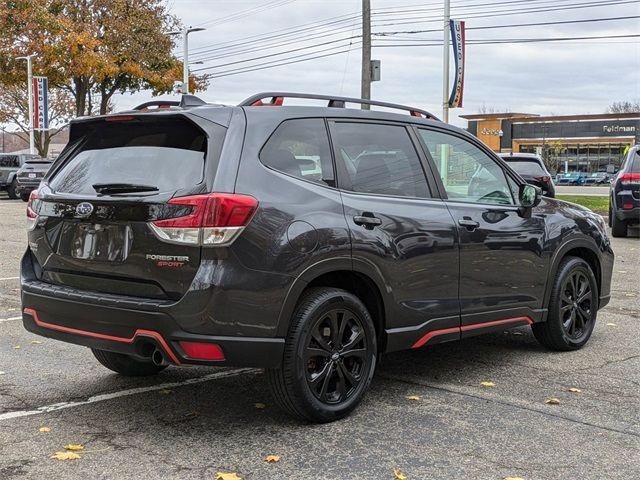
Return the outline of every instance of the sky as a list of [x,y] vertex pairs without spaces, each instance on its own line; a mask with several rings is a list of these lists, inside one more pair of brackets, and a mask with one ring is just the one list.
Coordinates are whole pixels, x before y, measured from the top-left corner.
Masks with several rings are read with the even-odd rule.
[[[207,102],[235,104],[257,92],[279,90],[360,97],[361,44],[359,36],[361,32],[361,0],[168,0],[169,11],[188,26],[205,27],[204,31],[192,33],[189,38],[190,62],[203,61],[190,68],[222,77],[212,79],[208,90],[197,94]],[[467,126],[459,115],[478,113],[483,105],[493,110],[545,114],[603,113],[612,101],[640,99],[640,37],[537,43],[467,44],[464,108],[451,110],[451,123]],[[372,84],[372,99],[407,104],[428,110],[440,116],[442,111],[442,30],[443,0],[371,0],[374,45],[371,58],[381,60],[381,81]],[[629,18],[640,15],[640,1],[590,0],[451,0],[453,18],[466,21],[468,42],[483,40],[601,36],[640,35],[640,18]],[[342,53],[292,64],[246,72],[240,70],[260,63],[337,53]],[[152,98],[148,92],[115,97],[116,110],[127,109]],[[508,28],[504,25],[617,18],[623,19]],[[300,49],[294,52],[261,59],[254,58]],[[435,46],[397,46],[422,42]],[[179,37],[175,54],[183,55]],[[431,30],[423,33],[395,33]],[[500,28],[475,29],[489,26]]]

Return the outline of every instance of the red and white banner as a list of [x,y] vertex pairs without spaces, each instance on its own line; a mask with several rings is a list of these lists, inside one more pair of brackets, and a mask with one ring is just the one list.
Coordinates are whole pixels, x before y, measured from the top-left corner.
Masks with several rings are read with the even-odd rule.
[[463,104],[464,75],[465,71],[465,22],[451,19],[450,24],[455,66],[455,71],[454,82],[449,100],[449,108],[462,108]]
[[49,130],[48,107],[48,81],[47,77],[33,76],[33,98],[34,126],[34,130]]

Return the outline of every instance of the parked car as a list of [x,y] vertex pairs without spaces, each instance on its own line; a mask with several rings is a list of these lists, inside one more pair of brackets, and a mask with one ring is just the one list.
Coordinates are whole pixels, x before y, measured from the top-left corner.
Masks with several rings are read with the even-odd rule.
[[16,175],[16,195],[20,197],[23,201],[27,202],[31,192],[37,188],[40,182],[49,169],[52,163],[51,160],[39,158],[35,160],[28,160],[21,166]]
[[507,162],[527,183],[538,186],[542,189],[543,195],[551,198],[555,197],[555,187],[551,175],[546,168],[542,159],[538,155],[523,153],[508,153],[504,154],[500,154],[501,158]]
[[39,155],[25,154],[0,153],[0,190],[7,190],[9,198],[14,199],[18,198],[18,194],[16,190],[17,186],[16,174],[22,165],[27,161],[39,159]]
[[584,185],[587,176],[586,173],[580,172],[570,172],[561,175],[555,184],[560,185],[572,185],[579,186]]
[[611,177],[608,173],[604,172],[596,172],[588,175],[585,180],[585,185],[607,185],[610,183]]
[[[530,324],[536,339],[552,350],[576,350],[588,343],[599,309],[609,303],[613,254],[603,218],[582,207],[542,196],[540,189],[528,183],[474,136],[417,108],[380,102],[318,95],[266,93],[251,97],[236,107],[207,105],[196,97],[184,95],[180,104],[157,101],[130,112],[72,120],[68,145],[28,202],[28,245],[21,264],[22,319],[27,331],[90,348],[104,366],[122,375],[153,375],[171,365],[262,366],[277,402],[295,417],[322,423],[344,417],[360,403],[383,353],[426,346]],[[323,102],[322,106],[282,106],[297,97]],[[381,106],[404,114],[346,108],[346,104]]]
[[609,224],[614,237],[627,237],[628,226],[640,223],[640,146],[636,145],[630,149],[621,167],[616,176],[613,180],[610,187],[609,204]]

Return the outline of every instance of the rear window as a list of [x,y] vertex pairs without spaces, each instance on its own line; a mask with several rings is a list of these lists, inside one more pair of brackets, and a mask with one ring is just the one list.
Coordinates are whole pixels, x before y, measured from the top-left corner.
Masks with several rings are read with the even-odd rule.
[[0,155],[0,167],[18,167],[19,165],[19,159],[18,155]]
[[508,158],[504,160],[518,173],[522,175],[536,175],[540,176],[548,173],[543,169],[539,163],[533,160],[517,159]]
[[[51,187],[55,192],[96,195],[93,184],[126,183],[154,186],[161,192],[173,191],[193,186],[202,182],[207,148],[207,137],[205,133],[186,119],[176,117],[152,118],[133,121],[115,122],[98,122],[76,126],[85,130],[69,158],[65,159],[50,181]],[[216,133],[211,141],[221,145],[226,129],[213,124]]]

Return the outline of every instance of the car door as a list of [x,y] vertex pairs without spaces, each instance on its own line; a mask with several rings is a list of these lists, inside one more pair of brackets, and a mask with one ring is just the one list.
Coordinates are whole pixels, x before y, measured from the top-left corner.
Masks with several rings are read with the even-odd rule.
[[461,134],[443,129],[417,128],[418,135],[438,174],[437,182],[446,197],[445,201],[457,226],[460,254],[460,292],[461,328],[463,337],[482,332],[486,328],[498,328],[508,323],[525,324],[541,317],[549,257],[542,251],[545,234],[545,221],[543,215],[524,211],[517,203],[519,180],[509,169],[481,145]]
[[455,225],[443,201],[436,196],[435,178],[426,176],[424,158],[418,152],[416,135],[404,125],[386,123],[336,119],[329,122],[345,216],[350,230],[354,270],[377,272],[393,300],[391,305],[385,305],[386,315],[387,351],[421,346],[428,341],[432,343],[459,338],[458,263]]

